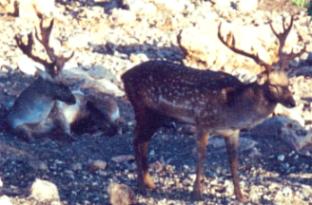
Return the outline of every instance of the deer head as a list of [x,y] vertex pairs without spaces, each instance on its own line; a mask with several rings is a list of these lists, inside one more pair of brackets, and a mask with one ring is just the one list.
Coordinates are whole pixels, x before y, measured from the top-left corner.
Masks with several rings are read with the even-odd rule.
[[23,53],[36,62],[37,62],[43,65],[48,75],[49,76],[43,75],[46,73],[39,73],[40,76],[40,74],[46,78],[54,78],[60,73],[64,66],[66,62],[70,60],[73,57],[74,53],[73,51],[69,56],[57,55],[56,55],[54,50],[49,44],[50,37],[52,29],[54,24],[54,20],[52,19],[47,27],[43,27],[44,20],[42,16],[38,15],[40,19],[40,23],[39,27],[40,31],[40,35],[37,29],[35,31],[35,36],[37,40],[41,43],[45,50],[47,54],[49,60],[46,60],[41,58],[33,53],[33,49],[34,39],[32,32],[27,35],[27,43],[24,43],[21,36],[17,35],[15,37],[16,42],[18,47],[20,48]]
[[[295,107],[295,100],[293,99],[291,91],[289,89],[289,82],[288,77],[286,71],[288,68],[289,62],[304,53],[306,49],[305,43],[303,47],[299,52],[295,53],[293,50],[289,53],[284,53],[283,50],[287,37],[293,25],[294,18],[292,15],[288,27],[286,24],[286,19],[287,18],[283,17],[283,31],[279,33],[275,29],[272,24],[272,20],[268,23],[273,33],[277,38],[278,42],[278,47],[276,55],[277,57],[277,61],[270,64],[264,61],[260,58],[258,54],[249,53],[240,49],[235,46],[235,39],[231,33],[227,34],[226,39],[224,39],[221,33],[221,24],[219,25],[218,30],[218,37],[223,44],[234,52],[240,54],[253,60],[259,65],[264,68],[264,71],[258,75],[257,83],[263,86],[266,91],[267,97],[274,102],[279,103],[287,107]],[[303,38],[298,34],[300,42]]]

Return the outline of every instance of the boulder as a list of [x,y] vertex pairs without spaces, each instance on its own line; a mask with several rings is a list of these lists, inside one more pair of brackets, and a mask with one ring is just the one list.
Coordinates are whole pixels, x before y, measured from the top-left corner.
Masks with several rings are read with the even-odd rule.
[[291,148],[297,151],[298,153],[309,156],[311,155],[312,147],[312,130],[307,130],[296,121],[283,116],[277,116],[269,119],[265,121],[251,130],[251,134],[254,135],[264,137],[277,137],[288,144]]
[[41,202],[48,203],[46,202],[59,201],[60,199],[59,194],[57,186],[53,183],[52,182],[40,179],[36,179],[34,183],[32,184],[31,189],[31,197]]
[[111,183],[108,188],[109,197],[110,199],[110,203],[113,205],[127,205],[136,204],[137,202],[135,194],[131,188],[124,184]]

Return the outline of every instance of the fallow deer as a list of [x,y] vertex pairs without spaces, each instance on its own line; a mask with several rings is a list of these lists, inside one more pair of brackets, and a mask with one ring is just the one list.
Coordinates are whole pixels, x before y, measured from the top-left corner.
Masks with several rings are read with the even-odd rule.
[[[68,104],[74,104],[76,101],[74,96],[69,88],[61,82],[58,83],[57,76],[62,69],[65,63],[73,57],[73,53],[67,57],[60,55],[61,56],[56,55],[53,48],[49,44],[49,40],[54,21],[52,19],[48,27],[43,27],[43,20],[41,17],[40,26],[40,36],[36,29],[35,37],[43,46],[48,55],[50,62],[38,56],[33,53],[33,47],[34,43],[33,34],[29,33],[27,36],[27,43],[24,43],[21,36],[16,35],[15,38],[17,45],[21,51],[34,61],[39,63],[44,66],[45,71],[38,71],[39,76],[34,81],[34,82],[21,93],[16,100],[13,106],[9,111],[7,117],[7,123],[12,130],[28,140],[34,135],[45,133],[53,129],[56,124],[63,127],[62,117],[56,118],[49,118],[50,113],[54,108],[57,101],[62,101]],[[68,131],[64,126],[63,128],[66,134]]]
[[47,27],[43,27],[43,17],[39,15],[40,21],[40,26],[39,24],[40,34],[36,29],[35,36],[44,48],[49,58],[49,62],[37,56],[32,53],[32,48],[34,41],[32,33],[28,34],[27,44],[23,43],[22,39],[18,36],[15,37],[18,47],[30,58],[44,66],[45,71],[38,70],[39,77],[29,87],[25,89],[17,99],[10,111],[7,120],[10,127],[18,133],[30,140],[32,135],[41,135],[56,129],[60,128],[61,133],[71,138],[74,131],[78,130],[83,132],[90,127],[94,127],[103,131],[108,135],[112,135],[116,133],[120,120],[119,108],[116,101],[110,96],[99,93],[91,92],[87,89],[82,89],[83,93],[70,90],[61,74],[65,63],[73,57],[73,53],[67,57],[61,55],[57,56],[49,43],[51,32],[55,21],[52,19]]
[[[258,55],[246,52],[236,47],[233,35],[228,35],[227,41],[221,36],[221,23],[218,29],[218,36],[221,42],[234,52],[252,59],[266,70],[259,74],[256,82],[244,83],[228,73],[196,69],[166,61],[149,61],[138,65],[125,72],[122,77],[126,94],[134,109],[136,122],[134,143],[134,147],[137,169],[139,189],[147,188],[154,189],[155,185],[152,178],[148,172],[148,142],[157,129],[162,126],[165,119],[170,118],[189,124],[195,127],[197,135],[198,156],[196,168],[196,177],[192,194],[195,199],[200,199],[202,190],[201,181],[203,170],[203,164],[209,135],[221,135],[225,139],[234,187],[234,192],[237,199],[242,202],[247,200],[240,189],[238,171],[239,164],[238,159],[239,133],[240,129],[252,127],[268,117],[278,103],[290,108],[295,106],[295,101],[288,87],[289,83],[287,75],[284,71],[288,65],[289,61],[301,55],[305,50],[305,45],[297,54],[292,51],[289,55],[282,51],[287,37],[292,27],[294,18],[292,16],[288,26],[283,18],[283,32],[279,33],[274,29],[271,21],[269,24],[279,43],[278,53],[279,61],[272,64],[266,63]],[[278,71],[274,68],[278,66]]]

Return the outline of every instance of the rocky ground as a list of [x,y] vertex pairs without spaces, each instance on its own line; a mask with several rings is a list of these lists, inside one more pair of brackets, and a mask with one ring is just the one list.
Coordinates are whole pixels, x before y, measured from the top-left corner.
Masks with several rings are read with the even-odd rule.
[[[223,141],[219,138],[212,138],[208,146],[204,184],[204,201],[192,201],[190,194],[195,176],[195,165],[196,149],[194,136],[185,131],[183,125],[173,124],[158,131],[150,145],[149,155],[151,170],[158,189],[141,196],[136,188],[135,164],[133,156],[132,143],[134,123],[133,112],[130,105],[124,96],[120,76],[124,71],[141,62],[151,59],[165,59],[200,67],[222,68],[246,81],[259,70],[251,62],[238,58],[224,50],[219,53],[209,49],[220,46],[211,43],[212,34],[205,34],[206,30],[211,30],[209,26],[224,22],[234,22],[240,25],[259,25],[260,29],[269,18],[276,19],[283,13],[299,13],[294,29],[301,34],[307,47],[307,52],[293,63],[291,83],[298,105],[294,111],[277,111],[277,114],[285,114],[296,122],[300,128],[295,129],[288,119],[286,129],[295,130],[299,136],[308,136],[312,126],[312,63],[311,53],[312,47],[311,20],[303,9],[293,6],[289,1],[283,0],[275,1],[263,0],[255,7],[251,4],[246,8],[246,1],[207,1],[183,0],[173,3],[163,0],[125,1],[71,1],[57,1],[55,11],[55,28],[52,35],[54,47],[60,52],[68,52],[75,51],[75,55],[65,67],[63,75],[72,80],[74,85],[80,78],[95,82],[108,92],[116,96],[125,124],[119,133],[112,137],[105,136],[101,131],[76,136],[72,143],[54,140],[52,136],[45,136],[32,142],[25,142],[12,134],[2,130],[0,134],[0,204],[56,204],[93,204],[98,205],[109,204],[110,184],[124,184],[132,189],[138,204],[237,204],[233,195],[233,187]],[[276,121],[270,120],[267,125],[241,133],[240,166],[241,186],[250,199],[249,204],[312,204],[312,159],[309,145],[305,150],[296,150],[284,137],[282,129],[276,127]],[[9,107],[18,95],[33,79],[30,74],[34,66],[18,49],[14,41],[14,34],[24,34],[32,30],[35,21],[25,20],[23,16],[18,18],[1,13],[0,20],[0,66],[0,102],[2,107]],[[289,46],[302,46],[295,34],[288,41]],[[265,50],[271,50],[274,43],[271,33],[266,41]],[[181,45],[177,41],[177,36],[181,31],[182,37]]]

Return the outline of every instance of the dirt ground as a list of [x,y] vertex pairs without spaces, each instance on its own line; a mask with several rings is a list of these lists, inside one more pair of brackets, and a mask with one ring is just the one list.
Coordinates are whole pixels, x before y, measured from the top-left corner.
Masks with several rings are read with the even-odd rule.
[[[233,190],[226,151],[223,145],[219,146],[208,145],[204,184],[204,201],[196,202],[191,199],[191,193],[196,161],[195,138],[183,129],[183,125],[172,123],[157,132],[150,143],[149,158],[151,166],[151,173],[155,178],[157,189],[144,195],[139,194],[136,185],[135,163],[133,159],[132,139],[133,139],[134,120],[132,107],[125,97],[116,98],[126,123],[121,132],[111,137],[106,136],[100,131],[76,136],[73,142],[56,141],[54,136],[44,136],[31,142],[26,142],[6,130],[2,129],[0,133],[0,178],[4,185],[0,187],[0,196],[9,196],[13,204],[23,205],[42,204],[29,196],[29,188],[36,178],[44,179],[52,182],[57,185],[59,191],[61,204],[73,205],[80,204],[104,205],[109,204],[109,197],[107,191],[108,185],[113,182],[126,184],[134,190],[140,204],[238,204],[233,195]],[[279,204],[312,204],[312,156],[304,156],[295,152],[284,142],[280,138],[255,136],[246,131],[241,133],[240,172],[243,191],[251,198],[250,204],[264,204],[268,205]],[[4,73],[0,71],[0,94],[1,104],[12,104],[17,95],[34,79],[25,76],[19,72]],[[285,10],[296,12],[300,9],[291,5],[290,1],[282,0],[274,1],[266,0],[261,2],[259,9],[272,10]],[[98,160],[106,162],[107,166],[103,169],[97,170],[92,169],[92,164]],[[113,157],[122,156],[124,160],[116,162]],[[6,114],[1,110],[2,117]],[[250,148],[250,142],[254,143]]]

